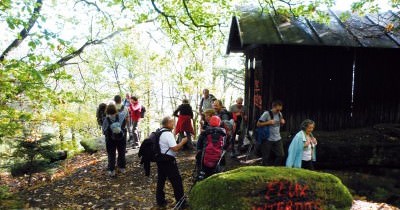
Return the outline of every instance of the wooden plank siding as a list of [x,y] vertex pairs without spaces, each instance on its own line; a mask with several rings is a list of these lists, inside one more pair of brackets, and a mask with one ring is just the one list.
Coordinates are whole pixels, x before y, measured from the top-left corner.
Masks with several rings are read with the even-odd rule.
[[367,126],[382,123],[400,123],[400,84],[399,79],[400,71],[400,55],[393,50],[383,49],[358,49],[356,52],[355,88],[353,118],[353,126],[356,127]]
[[[300,123],[305,119],[309,118],[315,121],[319,130],[334,130],[370,126],[380,123],[400,123],[400,84],[399,79],[400,59],[393,49],[378,49],[332,47],[284,46],[268,46],[252,49],[251,56],[248,61],[256,59],[255,69],[246,67],[246,90],[245,103],[250,105],[248,109],[249,117],[248,128],[252,129],[254,123],[260,116],[263,110],[270,109],[272,100],[279,99],[284,102],[284,109],[283,113],[287,123],[284,129],[292,133],[298,131]],[[353,64],[355,64],[354,93],[354,103],[352,104],[352,94]]]

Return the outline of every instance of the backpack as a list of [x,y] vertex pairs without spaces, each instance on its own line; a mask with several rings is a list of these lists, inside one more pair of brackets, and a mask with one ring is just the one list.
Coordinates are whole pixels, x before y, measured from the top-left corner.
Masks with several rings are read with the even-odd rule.
[[124,127],[122,125],[126,122],[124,121],[121,126],[121,124],[119,121],[119,116],[118,114],[116,115],[116,119],[113,123],[110,118],[111,117],[106,117],[107,120],[109,124],[107,131],[108,136],[111,140],[115,141],[119,141],[124,139],[124,133],[125,133],[122,128]]
[[143,161],[159,162],[163,161],[170,160],[174,157],[171,156],[166,154],[169,150],[169,148],[166,153],[162,154],[159,142],[161,134],[164,132],[171,132],[171,130],[167,129],[157,129],[157,130],[153,132],[145,139],[144,140],[140,146],[138,155],[140,158],[141,156]]
[[[260,144],[264,141],[262,140],[268,139],[268,138],[270,135],[270,126],[266,126],[258,127],[255,125],[255,133],[254,131],[255,138],[258,144]],[[273,114],[271,110],[268,110],[269,115],[272,120],[273,118]],[[279,117],[281,118],[281,116],[279,113]]]
[[141,116],[139,117],[144,118],[145,117],[146,109],[142,104],[141,107],[141,114],[140,112]]
[[100,105],[99,103],[98,109],[97,107],[96,114],[97,122],[99,126],[102,126],[104,119],[106,115],[105,111],[107,106],[105,103],[101,103]]
[[206,138],[205,145],[203,148],[203,165],[209,168],[213,168],[216,167],[221,157],[223,152],[224,140],[225,135],[217,130],[212,130],[214,131],[206,131],[207,133]]

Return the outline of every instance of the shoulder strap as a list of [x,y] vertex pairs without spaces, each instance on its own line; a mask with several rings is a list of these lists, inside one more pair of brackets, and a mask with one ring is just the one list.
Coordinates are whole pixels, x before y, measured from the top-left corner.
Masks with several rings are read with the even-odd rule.
[[[159,145],[161,135],[163,132],[167,132],[167,131],[171,132],[171,130],[169,129],[161,129],[161,131],[160,129],[156,135],[158,136],[156,136],[157,138],[157,142]],[[167,153],[170,149],[169,147],[166,152],[163,154],[166,155]]]
[[111,130],[111,126],[112,122],[109,116],[107,117],[106,118],[108,122],[108,130]]
[[121,109],[120,107],[119,112],[122,112],[124,110],[125,106],[123,105],[121,105]]
[[274,118],[273,112],[270,110],[268,110],[268,112],[270,116],[271,120],[275,119]]

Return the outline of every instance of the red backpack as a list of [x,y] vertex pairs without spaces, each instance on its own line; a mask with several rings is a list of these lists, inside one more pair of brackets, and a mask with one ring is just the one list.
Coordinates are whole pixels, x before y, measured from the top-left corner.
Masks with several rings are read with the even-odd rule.
[[205,146],[203,152],[203,165],[210,168],[216,167],[216,166],[222,155],[223,151],[224,142],[224,138],[225,136],[223,132],[211,132],[206,135],[206,139]]

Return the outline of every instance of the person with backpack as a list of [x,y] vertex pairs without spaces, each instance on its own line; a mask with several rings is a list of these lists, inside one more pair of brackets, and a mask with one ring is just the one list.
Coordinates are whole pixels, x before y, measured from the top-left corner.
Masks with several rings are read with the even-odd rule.
[[192,140],[191,136],[194,135],[194,130],[192,125],[193,113],[192,107],[190,105],[188,100],[187,99],[183,99],[181,105],[174,111],[173,116],[178,117],[178,120],[175,129],[175,135],[179,134],[178,139],[178,143],[185,135],[188,139],[188,142],[185,144],[184,149],[192,150],[193,148]]
[[139,102],[137,97],[136,96],[132,96],[131,99],[129,109],[132,125],[133,146],[134,150],[135,149],[139,146],[139,134],[138,127],[139,121],[141,117],[142,110],[142,106]]
[[221,100],[215,100],[213,104],[213,107],[217,116],[220,117],[221,121],[221,125],[225,130],[227,135],[227,139],[228,141],[226,142],[229,147],[231,151],[231,156],[233,159],[237,155],[234,143],[235,143],[232,138],[233,134],[233,132],[235,129],[235,124],[232,115],[232,113],[228,112],[224,106]]
[[[128,116],[127,123],[127,131],[129,135],[128,142],[132,141],[133,138],[132,133],[132,125],[131,118],[132,117]],[[122,104],[128,111],[128,115],[130,114],[129,111],[131,97],[129,93],[126,93],[125,98],[122,103]]]
[[204,123],[205,120],[204,115],[204,111],[208,109],[212,109],[213,107],[213,102],[217,99],[213,96],[215,95],[210,94],[208,89],[204,89],[203,92],[203,96],[201,99],[199,107],[200,121],[200,127],[202,127]]
[[242,130],[242,122],[245,118],[244,112],[245,108],[243,105],[243,99],[242,97],[238,97],[236,100],[236,104],[232,105],[229,110],[232,114],[233,119],[235,123],[236,127],[232,134],[232,142],[235,142],[236,140],[236,135],[239,135],[238,146],[238,151],[241,146],[242,148],[244,136]]
[[272,109],[269,111],[265,111],[261,116],[257,122],[256,126],[260,129],[260,127],[267,130],[266,135],[259,134],[259,140],[261,144],[262,162],[263,165],[268,165],[268,160],[272,150],[274,154],[275,158],[273,161],[273,165],[278,166],[282,165],[283,160],[284,156],[283,144],[281,138],[280,131],[280,127],[284,125],[285,121],[283,117],[281,112],[283,107],[283,103],[279,100],[272,101]]
[[127,137],[129,132],[128,133],[129,127],[129,110],[122,102],[122,97],[119,95],[115,95],[114,98],[115,105],[117,109],[118,112],[124,112],[122,111],[126,112],[127,116],[126,114],[126,120],[125,124],[126,124],[124,128],[127,128],[123,130],[127,133],[125,133],[125,137]]
[[157,165],[157,175],[158,173],[156,196],[157,206],[163,207],[167,205],[165,198],[165,194],[164,190],[166,179],[168,178],[173,188],[177,204],[184,195],[184,192],[182,180],[178,167],[176,159],[176,155],[179,150],[183,148],[187,141],[187,137],[184,137],[181,142],[177,144],[174,135],[172,131],[174,127],[174,119],[171,117],[164,117],[161,123],[162,127],[161,130],[167,130],[164,132],[162,132],[159,138],[160,156],[156,161]]
[[223,157],[223,152],[225,141],[226,134],[224,129],[220,127],[221,119],[217,116],[211,116],[209,120],[210,126],[205,129],[199,136],[197,146],[196,165],[199,173],[204,173],[200,179],[203,179],[213,174],[218,172],[218,165],[221,161]]
[[109,104],[106,108],[106,117],[103,122],[102,129],[104,136],[105,134],[106,147],[108,159],[108,175],[112,177],[116,175],[115,171],[116,155],[116,151],[118,153],[117,165],[120,173],[125,173],[126,163],[125,157],[126,147],[126,134],[125,129],[127,112],[123,111],[119,112],[114,104]]
[[305,119],[301,124],[301,129],[295,136],[291,142],[288,151],[288,155],[286,163],[286,167],[302,168],[312,170],[314,169],[314,163],[316,160],[316,149],[317,141],[315,137],[314,137],[312,133],[315,127],[315,122],[309,119]]

